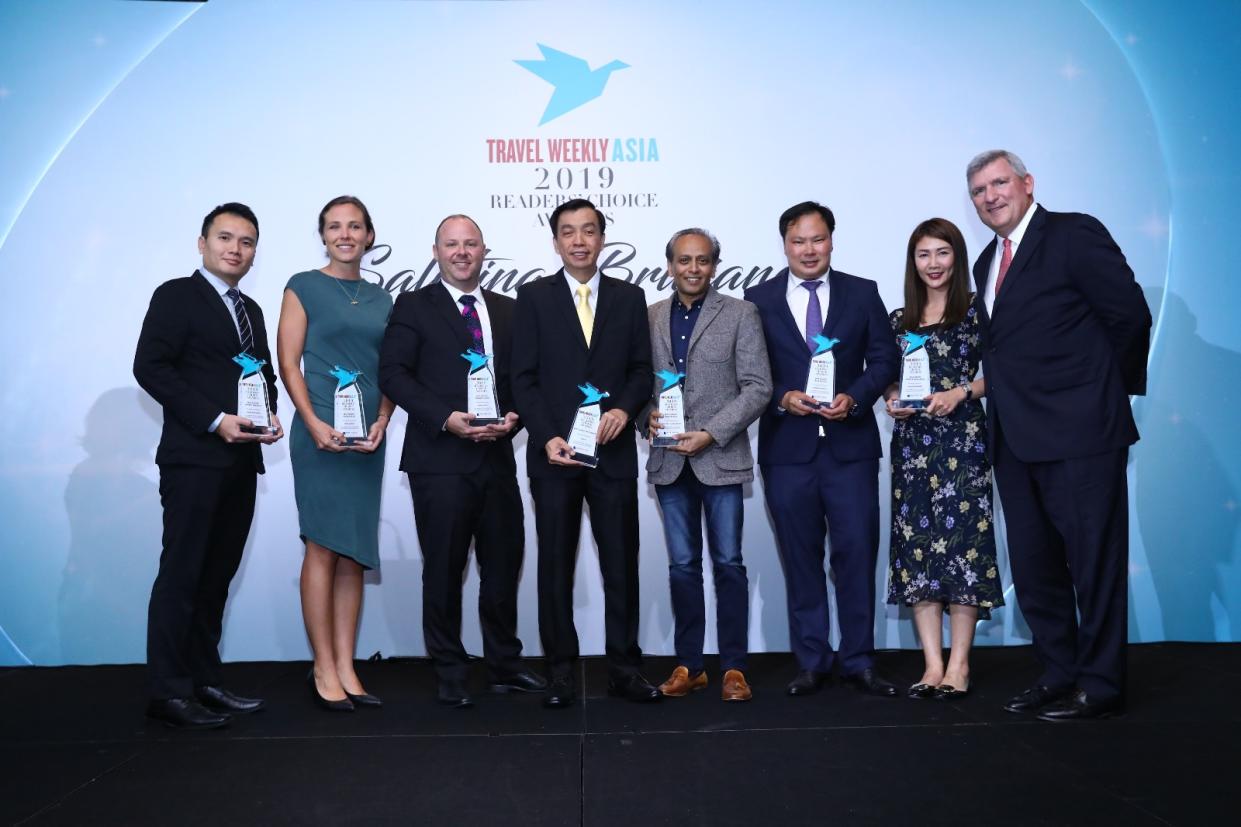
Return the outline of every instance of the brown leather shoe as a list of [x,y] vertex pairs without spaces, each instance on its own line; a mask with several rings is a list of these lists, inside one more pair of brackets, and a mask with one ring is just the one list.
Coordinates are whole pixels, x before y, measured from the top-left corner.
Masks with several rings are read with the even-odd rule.
[[687,666],[677,666],[667,680],[658,687],[663,696],[676,697],[681,697],[706,687],[708,683],[708,679],[704,670],[691,679]]
[[752,697],[752,691],[741,671],[734,669],[724,672],[721,695],[723,701],[749,701]]

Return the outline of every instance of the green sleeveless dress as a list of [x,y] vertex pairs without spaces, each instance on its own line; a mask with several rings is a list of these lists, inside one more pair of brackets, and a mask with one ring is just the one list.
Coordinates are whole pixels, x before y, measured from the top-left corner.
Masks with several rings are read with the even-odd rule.
[[[379,408],[378,368],[380,343],[394,302],[387,292],[373,283],[342,281],[316,270],[294,274],[286,286],[299,298],[307,317],[307,331],[303,354],[303,372],[314,414],[331,425],[337,381],[329,372],[336,366],[362,373],[358,380],[367,426],[373,424]],[[301,537],[350,558],[369,569],[379,566],[378,525],[386,439],[374,453],[319,451],[299,414],[295,415],[289,429],[291,462]]]

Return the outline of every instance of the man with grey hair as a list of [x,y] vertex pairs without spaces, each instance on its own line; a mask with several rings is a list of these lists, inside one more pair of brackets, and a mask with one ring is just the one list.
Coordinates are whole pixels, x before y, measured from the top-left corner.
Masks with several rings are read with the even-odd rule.
[[[761,414],[771,394],[770,366],[757,307],[710,289],[720,254],[719,242],[706,230],[691,228],[674,233],[665,250],[669,269],[675,293],[649,307],[653,364],[656,371],[655,396],[680,384],[685,428],[670,447],[652,447],[647,465],[648,477],[655,487],[662,513],[668,554],[677,665],[660,689],[664,696],[679,697],[708,685],[703,659],[705,616],[702,565],[702,515],[705,510],[717,605],[717,629],[722,677],[721,698],[726,701],[747,701],[753,695],[744,675],[748,645],[748,582],[742,556],[743,484],[753,480],[753,458],[746,428]],[[661,421],[658,405],[652,404],[647,420],[652,439],[659,433]]]
[[1043,670],[1035,685],[1008,701],[1004,709],[1053,721],[1100,718],[1123,712],[1126,676],[1128,525],[1126,466],[1129,446],[1139,439],[1127,396],[1144,394],[1151,315],[1126,259],[1101,222],[1086,214],[1049,212],[1033,201],[1034,178],[1014,153],[995,149],[976,156],[967,167],[968,192],[983,223],[997,234],[974,264],[978,310],[983,321],[983,367],[987,382],[989,449],[1004,510],[1013,582]]

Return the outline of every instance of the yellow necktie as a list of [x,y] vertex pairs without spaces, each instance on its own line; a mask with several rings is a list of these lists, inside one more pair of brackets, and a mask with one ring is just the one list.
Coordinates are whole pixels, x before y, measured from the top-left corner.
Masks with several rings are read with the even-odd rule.
[[577,314],[587,345],[590,346],[594,320],[589,301],[591,291],[589,285],[581,284],[576,288],[577,300]]

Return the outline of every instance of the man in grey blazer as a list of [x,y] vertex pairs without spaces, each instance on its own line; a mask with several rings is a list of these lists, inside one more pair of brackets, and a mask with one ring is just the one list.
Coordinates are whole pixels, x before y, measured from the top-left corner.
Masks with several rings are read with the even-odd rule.
[[[725,701],[748,701],[752,694],[744,676],[748,637],[748,583],[741,550],[743,511],[742,484],[753,480],[753,458],[746,429],[763,411],[771,395],[770,368],[760,318],[754,305],[709,289],[720,255],[720,243],[705,230],[693,228],[676,232],[666,246],[666,256],[675,287],[674,295],[649,307],[656,400],[664,387],[682,383],[685,432],[675,434],[677,444],[666,448],[652,447],[647,466],[649,481],[654,484],[662,512],[669,559],[671,597],[674,612],[677,667],[659,689],[667,697],[683,696],[708,685],[703,663],[705,616],[702,568],[702,514],[705,506],[709,547],[716,589],[718,647],[724,673],[721,694]],[[647,420],[652,438],[659,432],[661,417],[654,402]]]

